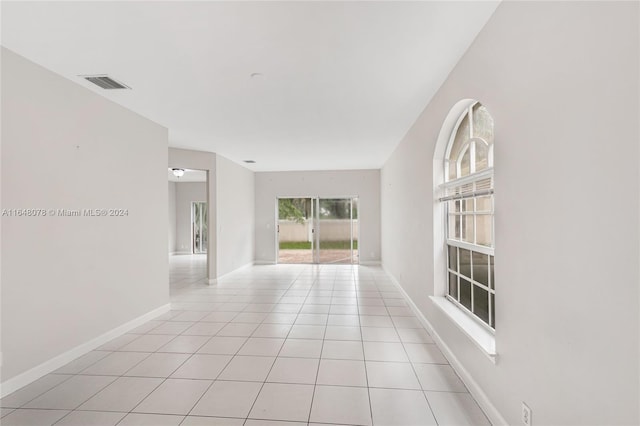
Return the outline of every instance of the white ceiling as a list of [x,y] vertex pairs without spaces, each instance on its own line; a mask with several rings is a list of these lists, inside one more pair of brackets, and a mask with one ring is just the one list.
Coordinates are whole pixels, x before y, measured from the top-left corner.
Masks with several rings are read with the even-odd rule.
[[183,176],[179,178],[175,176],[170,168],[168,168],[168,180],[172,182],[180,183],[189,182],[206,182],[207,180],[206,175],[206,171],[198,170],[184,169],[185,172]]
[[[170,146],[216,152],[255,171],[380,168],[494,11],[498,2],[471,1],[385,2],[2,2],[2,45],[168,128]],[[77,77],[89,74],[106,74],[130,86],[133,90],[105,91]],[[246,159],[257,160],[250,166],[241,162]],[[252,73],[261,73],[263,77],[251,78]]]

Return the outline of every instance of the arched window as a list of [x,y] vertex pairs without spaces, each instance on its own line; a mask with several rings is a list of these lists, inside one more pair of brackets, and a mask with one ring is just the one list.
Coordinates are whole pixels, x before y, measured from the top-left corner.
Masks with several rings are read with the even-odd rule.
[[474,102],[461,114],[451,135],[445,152],[444,165],[444,180],[440,199],[447,219],[445,231],[448,275],[447,298],[464,310],[472,314],[491,328],[495,328],[494,242],[493,146],[494,142],[494,125],[492,117],[484,106],[478,102]]

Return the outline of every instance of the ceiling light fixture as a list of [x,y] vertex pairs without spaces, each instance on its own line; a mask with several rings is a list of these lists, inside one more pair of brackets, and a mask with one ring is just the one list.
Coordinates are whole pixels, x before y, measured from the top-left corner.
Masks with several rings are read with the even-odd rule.
[[172,171],[175,177],[179,178],[183,176],[185,172],[185,170],[184,169],[176,168],[172,168]]

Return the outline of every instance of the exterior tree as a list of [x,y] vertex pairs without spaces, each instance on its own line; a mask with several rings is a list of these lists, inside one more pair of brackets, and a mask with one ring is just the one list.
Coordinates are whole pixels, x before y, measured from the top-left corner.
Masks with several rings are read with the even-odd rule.
[[294,221],[298,223],[304,223],[306,216],[306,204],[307,204],[305,199],[296,199],[284,198],[279,200],[279,219],[290,220]]

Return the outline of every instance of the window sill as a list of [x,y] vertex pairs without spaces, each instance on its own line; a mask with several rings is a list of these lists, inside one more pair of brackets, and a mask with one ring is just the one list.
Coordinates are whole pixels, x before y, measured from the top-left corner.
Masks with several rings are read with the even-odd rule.
[[452,321],[464,334],[468,336],[473,343],[495,364],[497,359],[497,355],[495,347],[495,336],[472,319],[444,297],[431,296],[430,298],[433,302],[445,315],[449,317]]

